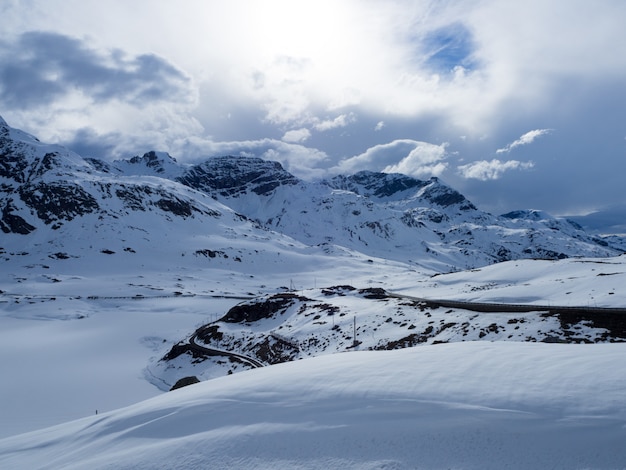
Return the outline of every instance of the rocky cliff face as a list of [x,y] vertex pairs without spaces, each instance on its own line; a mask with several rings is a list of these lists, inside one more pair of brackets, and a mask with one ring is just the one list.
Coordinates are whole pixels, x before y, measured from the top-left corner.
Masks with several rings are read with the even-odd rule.
[[299,183],[298,179],[284,170],[281,164],[277,162],[261,160],[257,158],[237,157],[214,157],[185,171],[177,180],[186,185],[204,192],[216,198],[231,198],[247,194],[254,194],[258,196],[268,196],[280,186],[291,186]]

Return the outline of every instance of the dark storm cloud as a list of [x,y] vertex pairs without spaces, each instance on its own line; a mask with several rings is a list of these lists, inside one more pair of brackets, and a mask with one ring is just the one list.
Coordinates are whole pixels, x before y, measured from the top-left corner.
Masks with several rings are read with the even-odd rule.
[[77,153],[83,157],[106,159],[109,155],[113,154],[119,142],[123,140],[123,136],[118,133],[111,133],[104,135],[99,134],[92,129],[88,128],[83,128],[76,131],[72,140],[63,142],[63,145]]
[[46,105],[62,98],[75,89],[82,92],[96,103],[116,99],[126,101],[138,106],[147,101],[188,99],[190,80],[184,73],[160,57],[150,54],[145,54],[130,58],[118,50],[100,52],[85,45],[81,40],[60,34],[47,32],[28,32],[21,35],[13,42],[0,42],[0,98],[5,106],[24,108]]
[[[511,153],[519,163],[518,171],[510,170],[497,179],[475,179],[459,178],[457,174],[445,175],[449,182],[482,209],[498,214],[518,209],[542,209],[554,215],[570,215],[590,212],[624,202],[624,175],[626,171],[626,142],[624,138],[624,125],[626,96],[620,81],[605,81],[602,88],[604,92],[594,92],[578,99],[576,103],[568,103],[566,110],[559,110],[558,106],[552,106],[553,112],[527,118],[524,123],[506,123],[497,135],[510,137],[499,139],[481,153],[463,147],[462,154],[470,162],[475,155],[477,161],[507,158],[508,153],[497,151],[511,146],[511,139],[520,134],[519,129],[528,129],[535,125],[550,126],[554,131],[527,145],[516,145]],[[533,164],[532,168],[525,168],[521,162]],[[569,87],[568,91],[573,94],[576,87]],[[459,145],[453,145],[450,150],[460,149]],[[556,102],[567,102],[556,97]]]

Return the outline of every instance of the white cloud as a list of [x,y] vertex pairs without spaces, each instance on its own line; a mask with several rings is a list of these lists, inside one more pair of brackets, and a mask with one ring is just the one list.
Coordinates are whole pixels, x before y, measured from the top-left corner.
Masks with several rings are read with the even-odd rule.
[[180,161],[201,161],[209,157],[231,155],[251,156],[280,162],[286,170],[303,179],[311,179],[325,176],[328,172],[325,168],[328,164],[329,157],[325,152],[295,143],[291,143],[268,138],[248,141],[216,141],[195,137],[179,140],[175,145],[170,147],[170,154]]
[[398,162],[394,164],[386,166],[382,171],[388,173],[400,173],[410,175],[419,178],[425,178],[433,176],[439,176],[447,169],[448,164],[442,161],[446,156],[446,150],[447,144],[436,145],[420,142],[408,155]]
[[[546,129],[537,129],[517,139],[502,135],[514,126],[532,130],[541,122],[560,130],[553,140],[551,163],[544,159],[538,173],[566,164],[579,176],[593,171],[594,162],[583,156],[593,153],[607,162],[602,167],[624,168],[613,146],[624,134],[618,124],[626,119],[623,88],[626,55],[615,53],[615,44],[626,44],[626,2],[570,0],[503,2],[499,0],[392,0],[381,2],[354,0],[293,0],[208,2],[204,0],[186,0],[184,8],[169,0],[109,0],[100,3],[75,0],[31,0],[0,2],[0,44],[11,45],[26,31],[59,33],[80,42],[110,69],[120,57],[135,63],[147,54],[179,71],[183,80],[164,74],[182,93],[169,93],[155,80],[170,68],[161,66],[161,75],[151,74],[148,65],[121,89],[162,91],[158,104],[148,93],[136,93],[137,99],[93,103],[93,88],[76,88],[54,79],[54,61],[43,54],[50,69],[33,68],[52,89],[31,86],[32,75],[21,72],[21,81],[0,80],[5,95],[10,84],[22,86],[25,97],[41,103],[40,109],[29,112],[19,100],[3,101],[0,112],[12,126],[21,127],[47,141],[72,142],[82,128],[90,146],[99,135],[107,138],[105,146],[117,155],[155,148],[167,150],[181,160],[188,156],[178,151],[195,138],[219,142],[241,140],[240,149],[271,136],[271,148],[294,168],[315,172],[324,167],[405,171],[413,174],[438,173],[458,158],[452,153],[429,164],[410,154],[417,144],[374,147],[390,139],[416,139],[435,142],[449,141],[466,164],[498,149],[494,157],[503,158],[536,140]],[[9,76],[31,59],[25,48],[9,47],[1,59]],[[596,194],[571,191],[575,178],[560,182],[567,200],[601,198]],[[619,194],[622,184],[614,173],[602,183],[604,193]],[[472,165],[463,167],[468,174],[500,176],[497,164],[488,171]],[[547,152],[546,146],[536,145],[536,162]],[[527,196],[513,190],[502,198],[513,199]],[[314,139],[319,151],[301,146]],[[78,77],[87,80],[91,69],[86,67]],[[74,55],[59,56],[79,66]],[[154,34],[137,34],[137,30],[158,31]],[[46,92],[48,104],[37,98]],[[286,145],[295,145],[291,158]],[[337,163],[342,156],[358,156]],[[307,128],[311,134],[292,132]],[[190,148],[190,159],[198,151]]]
[[512,170],[527,170],[534,167],[534,162],[523,162],[512,160],[503,162],[503,161],[496,159],[492,159],[491,161],[483,160],[464,165],[458,167],[458,171],[460,175],[467,179],[476,179],[484,181],[499,179],[504,172]]
[[283,135],[282,140],[286,142],[296,143],[301,142],[308,140],[311,136],[311,132],[305,128],[297,129],[288,131]]
[[321,120],[315,119],[314,129],[318,131],[325,131],[330,130],[335,128],[346,127],[350,122],[354,122],[356,120],[354,114],[350,113],[351,114],[342,114],[333,119]]
[[446,151],[447,143],[438,145],[407,139],[402,139],[383,144],[373,146],[361,154],[342,161],[333,171],[348,173],[363,170],[381,171],[389,173],[397,172],[421,178],[440,175],[447,167],[447,163],[443,162],[447,155]]
[[426,164],[407,158],[395,165],[389,166],[382,170],[385,173],[400,173],[423,179],[429,178],[433,176],[440,176],[448,167],[448,162],[441,162],[433,164]]
[[[6,7],[3,36],[26,30],[58,30],[74,37],[93,37],[102,48],[118,48],[134,55],[150,51],[172,60],[199,84],[226,78],[230,93],[215,88],[214,96],[207,96],[207,103],[227,106],[224,96],[236,96],[265,111],[268,121],[292,126],[321,109],[340,109],[350,105],[399,116],[418,117],[437,113],[456,126],[478,132],[499,124],[503,105],[542,109],[559,77],[621,76],[626,65],[626,56],[617,54],[609,46],[626,41],[623,25],[626,4],[618,2],[579,2],[530,0],[522,2],[438,0],[373,2],[320,0],[296,2],[281,0],[266,2],[239,0],[223,2],[187,1],[184,8],[165,0],[111,0],[99,3],[60,0],[33,3],[31,8]],[[425,43],[437,37],[437,31],[455,31],[454,25],[468,36],[463,44],[474,65],[456,64],[450,76],[425,68]],[[160,31],[157,35],[136,35],[138,12],[145,23]],[[176,16],[177,22],[162,21]],[[455,49],[443,44],[445,52]],[[443,57],[453,60],[453,53]]]
[[535,129],[537,130],[532,130],[524,134],[518,139],[503,148],[496,150],[496,153],[508,153],[515,148],[520,146],[525,145],[531,144],[534,140],[543,135],[550,133],[553,129]]

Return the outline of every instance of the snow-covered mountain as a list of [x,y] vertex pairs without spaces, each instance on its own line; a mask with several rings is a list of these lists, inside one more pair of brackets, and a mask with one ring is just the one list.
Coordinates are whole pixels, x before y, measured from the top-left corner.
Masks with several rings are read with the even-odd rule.
[[576,256],[611,256],[621,251],[604,240],[587,234],[576,224],[566,219],[558,219],[538,211],[520,211],[497,217],[479,210],[461,194],[434,178],[424,181],[399,174],[388,174],[363,171],[353,175],[341,175],[328,180],[311,183],[299,180],[284,170],[278,163],[243,157],[219,157],[189,168],[176,179],[184,184],[209,194],[235,210],[271,229],[286,234],[307,244],[330,243],[348,247],[369,255],[399,260],[419,260],[425,265],[442,271],[475,267],[512,259],[529,258],[555,259]]
[[[109,246],[97,248],[118,253],[150,247],[164,236],[182,236],[180,246],[191,246],[186,240],[192,237],[197,250],[217,250],[197,243],[197,234],[236,232],[235,225],[260,237],[280,239],[283,234],[308,246],[324,244],[342,246],[369,256],[419,264],[425,268],[446,272],[520,258],[563,258],[575,256],[611,256],[620,253],[605,241],[587,234],[578,225],[547,216],[529,217],[534,212],[520,212],[499,217],[480,211],[462,195],[435,178],[423,181],[403,175],[366,172],[340,176],[317,182],[304,182],[285,171],[279,163],[246,157],[216,157],[197,165],[180,164],[166,153],[151,152],[125,160],[106,162],[83,158],[64,148],[48,145],[0,121],[1,230],[23,247],[36,241],[50,253],[71,253],[65,242],[71,238],[74,251],[87,248],[76,243],[81,231],[89,234],[89,249],[93,249],[94,234],[101,233]],[[129,246],[128,239],[133,239],[136,246]],[[139,238],[129,234],[143,232]]]
[[237,270],[252,274],[268,263],[282,265],[288,273],[298,264],[297,260],[304,255],[327,257],[323,247],[312,248],[280,233],[271,232],[219,202],[209,195],[173,180],[185,169],[165,154],[149,153],[143,156],[112,164],[95,160],[86,160],[65,148],[40,143],[35,137],[10,127],[2,120],[0,126],[0,229],[4,232],[0,244],[0,254],[6,262],[13,262],[14,268],[49,269],[51,263],[69,273],[88,271],[90,264],[96,263],[100,270],[110,269],[122,273],[152,269],[164,271],[181,266],[211,266],[216,269]]
[[348,247],[368,255],[403,261],[416,259],[425,266],[441,271],[475,267],[512,259],[529,258],[555,259],[576,256],[610,256],[621,252],[603,240],[587,234],[576,224],[544,214],[539,218],[527,216],[537,211],[521,211],[498,217],[479,210],[461,194],[434,178],[424,181],[399,174],[361,172],[312,183],[298,180],[276,163],[252,158],[221,157],[212,159],[189,169],[177,179],[183,183],[211,195],[225,204],[270,229],[281,232],[308,244],[330,243]]

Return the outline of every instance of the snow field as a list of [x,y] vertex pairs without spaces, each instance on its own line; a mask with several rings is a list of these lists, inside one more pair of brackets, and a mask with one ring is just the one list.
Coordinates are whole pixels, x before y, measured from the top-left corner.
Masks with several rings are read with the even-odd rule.
[[340,466],[353,469],[374,468],[622,468],[626,459],[626,421],[625,406],[626,368],[622,360],[625,344],[581,345],[469,342],[382,352],[357,352],[319,357],[246,372],[197,384],[119,410],[0,441],[0,465],[36,468],[298,468],[317,469]]

